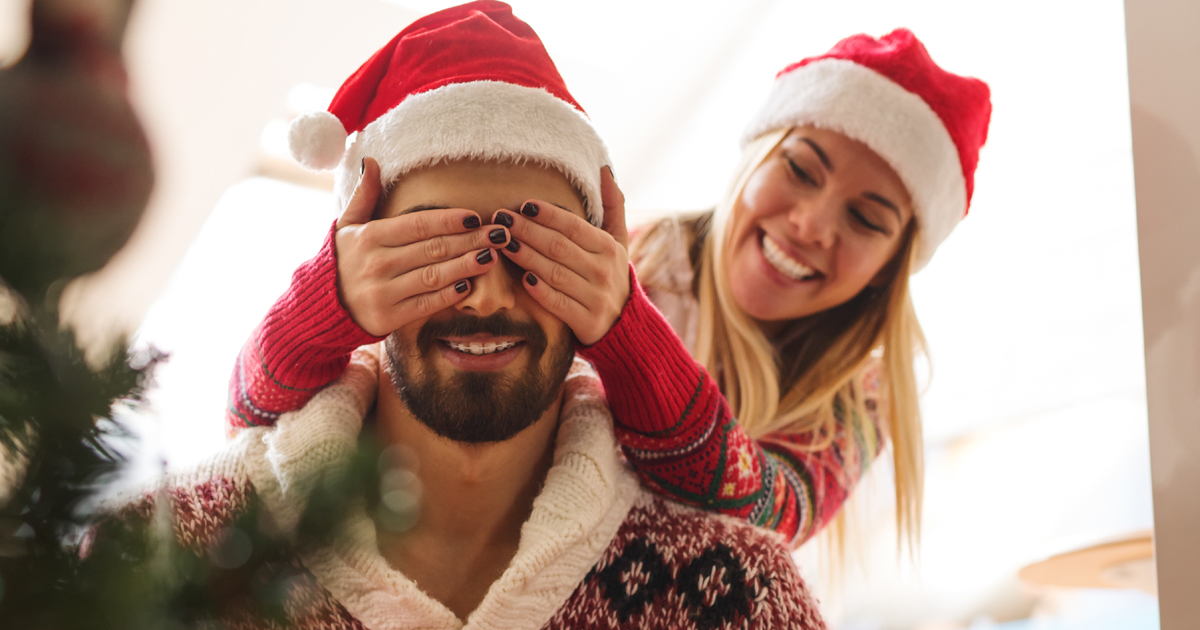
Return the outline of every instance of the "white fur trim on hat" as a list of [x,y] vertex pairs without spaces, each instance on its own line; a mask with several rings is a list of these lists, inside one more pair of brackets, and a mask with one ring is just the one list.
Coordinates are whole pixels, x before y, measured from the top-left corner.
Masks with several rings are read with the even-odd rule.
[[345,207],[356,188],[361,158],[372,156],[381,166],[381,179],[386,187],[404,173],[445,160],[466,159],[531,162],[555,168],[564,174],[582,195],[588,218],[595,225],[601,225],[603,210],[600,194],[600,169],[610,163],[606,147],[587,118],[580,111],[546,91],[498,81],[478,81],[448,85],[409,97],[365,127],[356,137],[338,168],[336,189],[339,207]]
[[797,68],[778,78],[765,105],[752,120],[742,137],[745,143],[770,130],[793,126],[810,125],[838,132],[865,144],[877,153],[897,172],[911,196],[919,227],[913,271],[922,268],[964,215],[967,205],[966,186],[957,149],[943,122],[922,98],[873,70],[846,60],[824,59]]
[[345,143],[348,135],[339,119],[327,111],[322,110],[303,114],[294,119],[288,128],[288,145],[293,158],[302,166],[311,170],[324,171],[333,169],[339,164],[345,151]]

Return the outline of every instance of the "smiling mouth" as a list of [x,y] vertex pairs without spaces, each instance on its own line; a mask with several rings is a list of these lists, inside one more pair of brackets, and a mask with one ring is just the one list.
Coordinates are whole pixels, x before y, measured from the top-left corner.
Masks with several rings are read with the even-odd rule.
[[524,342],[505,342],[493,343],[471,342],[463,343],[446,340],[442,340],[448,347],[455,351],[465,354],[476,355],[476,356],[494,354],[513,348]]
[[813,279],[821,275],[818,271],[799,262],[792,258],[763,231],[760,235],[761,247],[765,259],[772,267],[787,278],[798,281]]

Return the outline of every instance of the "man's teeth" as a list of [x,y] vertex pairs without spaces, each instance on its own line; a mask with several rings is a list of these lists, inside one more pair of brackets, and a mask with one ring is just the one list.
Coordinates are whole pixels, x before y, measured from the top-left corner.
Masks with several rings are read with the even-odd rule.
[[764,234],[762,238],[762,250],[767,261],[782,274],[794,280],[803,280],[816,274],[815,270],[796,261],[787,255],[771,238]]
[[459,343],[446,341],[447,345],[456,351],[476,355],[484,355],[502,351],[516,346],[518,342],[484,343],[477,342],[463,343]]

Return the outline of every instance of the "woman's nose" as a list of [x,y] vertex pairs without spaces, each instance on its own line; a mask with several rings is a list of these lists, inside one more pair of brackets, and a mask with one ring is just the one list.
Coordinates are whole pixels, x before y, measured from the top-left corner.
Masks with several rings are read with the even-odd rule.
[[802,243],[813,247],[828,248],[835,244],[837,223],[842,204],[837,200],[824,196],[798,201],[788,214],[788,220],[793,232],[792,236]]
[[[481,317],[486,317],[503,310],[508,310],[514,307],[519,280],[509,268],[512,264],[502,259],[499,263],[493,266],[485,273],[471,279],[472,286],[469,295],[455,305],[456,309]],[[500,256],[495,251],[485,250],[493,257]]]

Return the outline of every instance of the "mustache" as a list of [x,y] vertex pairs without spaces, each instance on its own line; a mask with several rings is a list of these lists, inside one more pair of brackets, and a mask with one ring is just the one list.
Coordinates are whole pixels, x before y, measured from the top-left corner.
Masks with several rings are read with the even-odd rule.
[[428,353],[435,343],[443,337],[467,336],[481,333],[498,336],[523,338],[535,357],[540,356],[546,349],[548,342],[545,332],[534,322],[517,321],[505,314],[497,314],[486,317],[477,317],[459,314],[447,319],[427,321],[418,333],[417,345],[422,354]]

